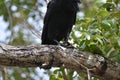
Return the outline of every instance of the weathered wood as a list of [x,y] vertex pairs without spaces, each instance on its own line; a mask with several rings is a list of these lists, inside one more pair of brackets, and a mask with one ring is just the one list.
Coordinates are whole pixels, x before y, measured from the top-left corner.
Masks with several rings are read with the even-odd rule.
[[120,64],[116,62],[111,62],[111,61],[106,59],[103,57],[98,55],[94,55],[87,52],[80,51],[76,49],[68,48],[64,48],[60,46],[50,45],[31,46],[12,46],[0,44],[0,65],[7,66],[11,66],[28,67],[35,67],[48,65],[50,61],[54,62],[50,65],[52,65],[52,67],[62,67],[72,69],[78,72],[78,73],[83,72],[88,74],[88,72],[90,76],[94,76],[102,79],[103,80],[120,80]]

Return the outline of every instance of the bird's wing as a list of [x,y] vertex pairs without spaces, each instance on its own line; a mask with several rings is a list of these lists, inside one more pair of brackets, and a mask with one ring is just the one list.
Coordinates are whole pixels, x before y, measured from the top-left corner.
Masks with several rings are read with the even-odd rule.
[[56,3],[55,0],[53,0],[49,2],[47,6],[47,10],[44,18],[44,23],[42,35],[42,40],[45,41],[43,40],[47,39],[48,29],[48,24],[52,16],[55,12],[56,8],[54,7],[56,7]]
[[47,24],[48,23],[50,18],[51,18],[52,14],[54,14],[54,13],[56,9],[56,5],[55,0],[53,0],[49,2],[47,6],[47,11],[44,18],[44,24]]

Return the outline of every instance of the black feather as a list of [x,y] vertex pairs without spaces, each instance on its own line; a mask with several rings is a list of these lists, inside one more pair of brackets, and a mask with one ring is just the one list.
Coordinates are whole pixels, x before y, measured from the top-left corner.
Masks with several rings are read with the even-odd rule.
[[68,38],[72,29],[72,27],[75,23],[76,19],[76,14],[79,8],[78,7],[79,0],[53,0],[49,2],[47,7],[47,11],[44,18],[44,23],[42,35],[42,44],[55,45],[60,44],[58,43],[62,40],[64,40],[65,44],[66,43],[68,42]]

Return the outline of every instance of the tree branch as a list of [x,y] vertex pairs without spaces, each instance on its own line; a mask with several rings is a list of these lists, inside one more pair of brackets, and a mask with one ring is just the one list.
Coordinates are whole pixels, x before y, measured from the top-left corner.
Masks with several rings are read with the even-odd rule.
[[82,72],[87,73],[91,76],[94,76],[102,79],[103,80],[119,80],[120,78],[120,64],[116,62],[113,62],[104,58],[104,57],[98,55],[94,55],[87,52],[80,51],[75,49],[68,48],[64,48],[60,46],[50,45],[31,46],[12,46],[0,44],[0,65],[7,66],[11,66],[28,67],[34,67],[47,65],[52,61],[53,63],[51,64],[53,68],[54,67],[62,67],[72,69],[78,72],[78,73]]

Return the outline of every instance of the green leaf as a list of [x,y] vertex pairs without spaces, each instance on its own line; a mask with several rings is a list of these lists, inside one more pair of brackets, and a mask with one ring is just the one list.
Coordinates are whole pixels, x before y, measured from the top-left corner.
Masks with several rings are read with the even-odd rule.
[[112,8],[113,10],[116,6],[117,5],[113,2],[108,2],[104,4],[100,7],[106,8],[108,10],[106,11],[111,11]]
[[103,42],[100,38],[96,37],[97,41],[102,45],[103,45]]
[[113,13],[112,13],[108,16],[111,18],[120,18],[120,12],[115,12]]
[[101,25],[103,29],[108,30],[109,30],[111,25],[108,21],[109,20],[105,20],[103,21],[102,21]]
[[99,16],[103,19],[107,17],[109,13],[108,14],[108,10],[107,12],[104,8],[104,10],[100,10],[97,14],[96,16]]
[[89,34],[88,33],[84,33],[85,36],[87,40],[90,40],[91,39]]

